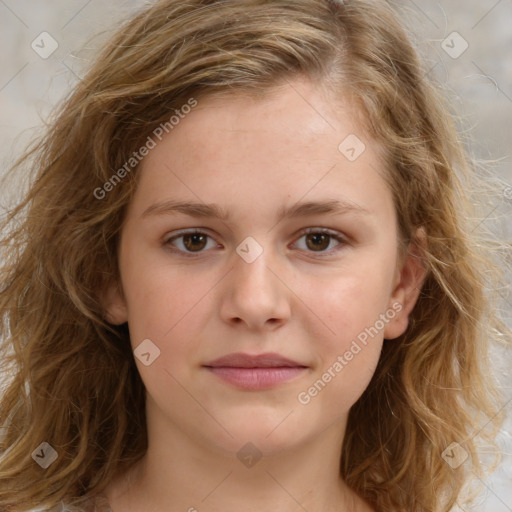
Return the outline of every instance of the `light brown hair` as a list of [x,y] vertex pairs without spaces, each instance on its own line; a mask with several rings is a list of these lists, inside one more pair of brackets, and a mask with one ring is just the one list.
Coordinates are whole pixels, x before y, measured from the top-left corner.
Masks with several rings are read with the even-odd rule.
[[[193,98],[240,93],[263,97],[276,86],[299,76],[327,85],[335,94],[344,94],[357,102],[365,120],[368,136],[384,145],[386,174],[394,197],[402,247],[407,249],[418,226],[426,230],[426,246],[422,254],[428,274],[405,335],[386,344],[371,384],[350,412],[340,468],[344,480],[379,511],[446,511],[454,504],[469,471],[480,471],[474,436],[485,421],[498,424],[499,417],[485,364],[488,343],[500,328],[485,290],[485,273],[490,267],[476,230],[466,220],[471,211],[468,195],[475,171],[461,144],[443,99],[428,79],[407,34],[386,2],[361,0],[161,0],[136,15],[118,30],[51,121],[47,134],[14,166],[16,170],[33,169],[33,181],[27,195],[4,219],[2,283],[0,292],[2,369],[9,377],[0,406],[0,421],[6,427],[0,446],[0,509],[4,511],[52,505],[101,492],[113,477],[141,458],[147,448],[144,387],[134,363],[127,325],[117,327],[106,322],[100,296],[107,285],[118,280],[117,245],[124,213],[137,184],[136,166],[100,200],[92,192],[110,179],[170,114]],[[469,453],[468,463],[454,471],[440,455],[455,440]],[[58,452],[59,458],[45,471],[36,464],[30,454],[44,440]]]

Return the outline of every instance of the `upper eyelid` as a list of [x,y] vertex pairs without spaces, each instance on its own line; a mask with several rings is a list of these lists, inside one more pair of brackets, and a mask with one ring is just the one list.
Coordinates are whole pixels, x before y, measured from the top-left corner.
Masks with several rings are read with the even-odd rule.
[[[211,232],[209,228],[195,227],[192,228],[184,228],[180,230],[176,230],[172,232],[165,235],[164,239],[168,240],[189,234],[205,234],[211,238],[214,238],[214,236],[210,234]],[[302,236],[311,232],[323,232],[330,235],[334,236],[338,236],[345,239],[349,237],[336,230],[319,226],[317,227],[312,227],[304,228],[298,231],[295,236]]]
[[330,229],[332,228],[316,227],[311,227],[309,228],[305,228],[299,231],[299,235],[302,236],[305,234],[308,234],[312,232],[314,233],[318,232],[328,234],[334,236],[338,236],[341,238],[346,239],[347,237],[342,233],[336,230]]
[[179,238],[186,235],[193,234],[202,234],[206,235],[212,239],[216,239],[207,228],[185,228],[181,230],[176,230],[172,232],[166,234],[163,238],[164,243],[174,239]]

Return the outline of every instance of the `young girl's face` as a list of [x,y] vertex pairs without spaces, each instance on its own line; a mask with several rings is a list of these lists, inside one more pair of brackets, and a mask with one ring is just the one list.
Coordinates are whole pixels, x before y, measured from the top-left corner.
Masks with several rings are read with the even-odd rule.
[[[128,322],[137,365],[147,390],[147,418],[149,431],[184,436],[199,445],[232,454],[250,441],[266,455],[330,434],[341,443],[348,411],[367,387],[377,364],[384,338],[395,338],[406,329],[407,315],[415,299],[412,264],[398,261],[397,225],[391,193],[383,179],[384,168],[375,145],[357,126],[351,104],[334,103],[323,91],[304,81],[295,81],[264,101],[245,98],[204,98],[142,161],[138,188],[128,210],[120,241],[119,260],[123,296],[111,290],[108,296],[108,311],[112,322]],[[263,358],[237,357],[214,361],[235,354]]]

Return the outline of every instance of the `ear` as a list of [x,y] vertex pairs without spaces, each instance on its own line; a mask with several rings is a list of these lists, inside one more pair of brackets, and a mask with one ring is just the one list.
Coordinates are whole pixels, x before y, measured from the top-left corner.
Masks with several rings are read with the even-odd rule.
[[409,316],[413,309],[416,303],[427,274],[427,271],[423,255],[426,247],[426,234],[424,228],[418,228],[414,237],[408,248],[407,252],[402,260],[398,265],[395,274],[392,294],[390,298],[389,308],[395,311],[396,315],[386,325],[384,332],[384,339],[394,339],[400,336],[406,331],[409,321]]
[[128,311],[125,298],[121,288],[117,282],[106,285],[106,287],[102,295],[102,303],[105,315],[105,319],[110,323],[116,325],[120,325],[128,321]]

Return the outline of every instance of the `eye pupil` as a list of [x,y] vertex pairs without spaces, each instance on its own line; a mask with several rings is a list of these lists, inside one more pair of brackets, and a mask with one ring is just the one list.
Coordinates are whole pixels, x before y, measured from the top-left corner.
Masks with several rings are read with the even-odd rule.
[[[202,234],[195,233],[183,235],[183,239],[185,247],[189,250],[195,252],[203,249],[206,245],[206,236]],[[200,245],[198,248],[196,244]]]
[[[306,243],[309,249],[316,250],[322,250],[326,249],[329,245],[330,237],[331,236],[327,234],[318,233],[316,234],[310,234],[306,236]],[[313,241],[313,247],[309,242]]]

